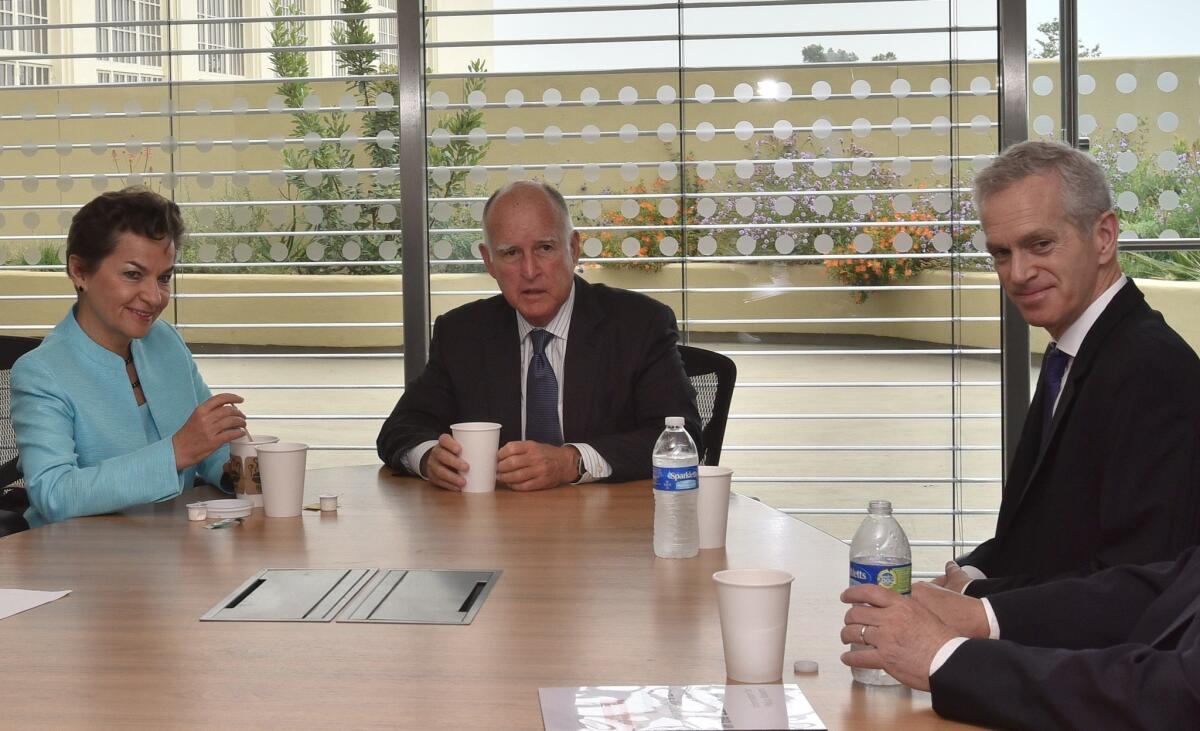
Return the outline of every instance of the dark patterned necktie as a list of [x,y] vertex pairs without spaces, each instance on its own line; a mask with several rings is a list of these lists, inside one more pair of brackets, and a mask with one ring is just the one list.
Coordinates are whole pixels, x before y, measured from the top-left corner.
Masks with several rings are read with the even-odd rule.
[[1055,403],[1061,389],[1063,377],[1067,366],[1070,360],[1070,356],[1057,348],[1056,344],[1051,344],[1046,352],[1043,364],[1043,371],[1046,377],[1045,386],[1042,434],[1044,443],[1048,439],[1053,418]]
[[558,414],[558,385],[556,377],[545,352],[545,347],[555,335],[543,329],[537,329],[529,333],[534,350],[527,371],[526,396],[526,439],[561,447],[563,441]]

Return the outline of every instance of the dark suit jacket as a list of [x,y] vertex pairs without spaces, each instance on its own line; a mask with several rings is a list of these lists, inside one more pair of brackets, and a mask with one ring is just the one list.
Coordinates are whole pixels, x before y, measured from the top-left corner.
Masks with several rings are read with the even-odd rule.
[[[574,306],[567,343],[563,379],[563,433],[565,441],[590,444],[612,466],[611,482],[648,478],[651,473],[651,452],[667,416],[684,416],[688,431],[700,447],[700,423],[692,390],[678,353],[676,320],[671,309],[643,295],[586,282],[576,276]],[[521,439],[521,365],[516,313],[501,295],[458,307],[435,320],[429,360],[423,373],[409,385],[379,433],[377,447],[380,458],[395,470],[406,471],[400,457],[410,449],[449,430],[452,423],[471,421],[501,422],[500,445]]]
[[1049,433],[1043,447],[1042,420],[1045,384],[1039,381],[1003,491],[995,536],[960,561],[982,569],[991,579],[972,582],[966,592],[976,597],[1057,577],[1080,576],[1123,563],[1141,564],[1173,559],[1185,548],[1200,542],[1200,359],[1148,304],[1131,279],[1115,296],[1087,334],[1067,376]]
[[1002,728],[1039,729],[1190,729],[1200,722],[1200,550],[1190,549],[1175,562],[1113,568],[1086,578],[1051,582],[989,597],[999,625],[1001,640],[970,640],[959,647],[930,679],[934,710],[953,719]]

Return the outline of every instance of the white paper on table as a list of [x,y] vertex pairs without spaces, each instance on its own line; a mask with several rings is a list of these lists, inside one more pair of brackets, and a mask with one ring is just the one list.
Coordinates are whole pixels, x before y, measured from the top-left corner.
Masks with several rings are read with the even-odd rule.
[[787,685],[594,686],[538,689],[545,731],[657,731],[671,729],[701,729],[724,730],[749,729],[826,729],[798,686]]
[[41,591],[17,589],[0,589],[0,620],[61,598],[69,594],[71,590],[55,591]]

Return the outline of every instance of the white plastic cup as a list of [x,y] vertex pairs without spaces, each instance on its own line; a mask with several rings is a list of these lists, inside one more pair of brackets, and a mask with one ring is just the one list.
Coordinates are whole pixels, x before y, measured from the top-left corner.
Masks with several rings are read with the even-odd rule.
[[717,549],[725,547],[728,509],[730,496],[732,469],[727,467],[702,465],[698,467],[699,475],[698,513],[699,529],[699,549]]
[[207,505],[203,502],[187,504],[188,521],[204,521],[207,517]]
[[267,517],[295,517],[300,515],[303,504],[306,458],[308,445],[294,442],[276,442],[256,446],[262,482],[262,495],[264,499],[264,507]]
[[732,680],[744,683],[775,683],[782,679],[792,575],[785,571],[772,569],[733,569],[716,572],[713,576],[716,585],[727,677]]
[[257,507],[263,507],[261,476],[256,447],[263,444],[275,443],[279,441],[278,437],[267,435],[254,435],[252,440],[243,436],[230,442],[230,462],[227,466],[227,471],[235,478],[234,487],[237,498],[250,500]]
[[451,425],[452,436],[462,447],[461,458],[468,463],[469,469],[465,476],[467,483],[462,492],[489,492],[494,491],[501,424],[491,422],[466,422]]

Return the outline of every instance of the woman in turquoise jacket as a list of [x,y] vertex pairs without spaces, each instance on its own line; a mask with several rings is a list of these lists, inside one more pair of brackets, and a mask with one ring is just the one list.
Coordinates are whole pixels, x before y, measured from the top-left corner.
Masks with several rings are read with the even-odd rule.
[[230,441],[244,434],[245,417],[235,405],[244,399],[232,394],[212,395],[199,374],[188,348],[173,327],[157,319],[170,301],[177,243],[184,232],[177,205],[144,188],[130,188],[114,193],[105,193],[84,206],[74,217],[67,238],[67,270],[77,293],[77,302],[37,349],[20,358],[12,369],[12,419],[30,503],[25,519],[32,526],[82,516],[118,511],[131,506],[173,498],[199,478],[219,485]]

